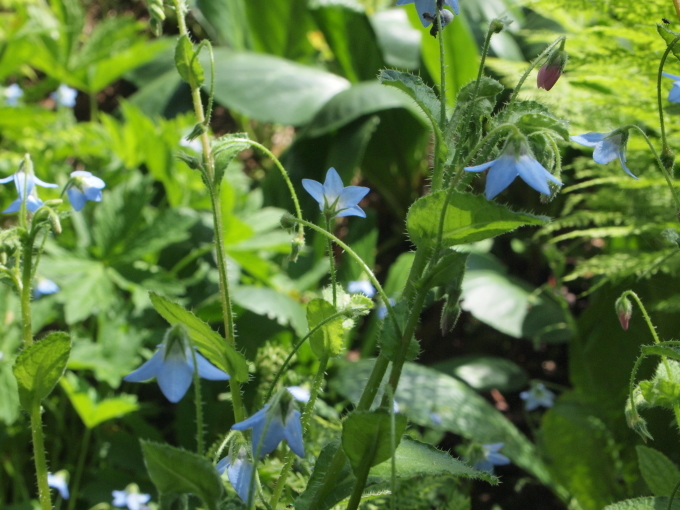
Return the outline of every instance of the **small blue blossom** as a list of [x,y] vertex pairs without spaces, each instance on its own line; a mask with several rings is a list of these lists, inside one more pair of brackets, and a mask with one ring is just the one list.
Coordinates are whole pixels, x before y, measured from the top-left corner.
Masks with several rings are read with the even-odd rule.
[[[170,402],[176,403],[181,400],[192,383],[194,370],[193,359],[190,345],[181,326],[175,326],[169,330],[163,342],[156,353],[145,363],[139,368],[123,378],[127,382],[141,382],[156,377],[161,391]],[[196,350],[195,355],[198,368],[198,374],[201,378],[209,380],[227,380],[231,377],[211,364]]]
[[327,172],[324,184],[322,184],[317,181],[309,179],[302,179],[302,184],[304,188],[319,204],[320,210],[330,217],[357,216],[365,218],[367,214],[357,205],[370,191],[368,187],[354,186],[350,186],[344,187],[341,178],[335,169],[331,167]]
[[62,84],[58,87],[57,91],[50,94],[50,98],[57,102],[59,104],[65,107],[71,108],[75,106],[76,102],[76,98],[78,94],[78,91],[65,85],[66,84]]
[[510,461],[505,455],[498,453],[503,447],[505,443],[494,443],[492,444],[486,444],[482,445],[483,454],[483,458],[474,464],[475,469],[492,473],[494,472],[494,466],[510,465]]
[[582,135],[570,136],[571,140],[582,145],[595,148],[593,155],[593,160],[599,164],[606,164],[618,158],[625,172],[633,178],[638,179],[626,166],[626,159],[625,150],[628,136],[626,132],[615,130],[608,133],[602,133],[590,132]]
[[272,405],[266,403],[263,408],[247,419],[232,426],[233,430],[242,430],[252,429],[252,442],[253,454],[262,458],[276,449],[279,443],[285,439],[291,449],[297,456],[304,458],[305,454],[302,438],[302,428],[300,420],[301,415],[293,403],[292,398],[281,398]]
[[486,182],[485,193],[487,200],[492,199],[511,184],[518,175],[531,187],[542,194],[551,195],[548,180],[558,185],[562,185],[561,181],[548,172],[542,165],[522,148],[518,151],[512,142],[507,145],[502,155],[497,159],[480,165],[463,168],[470,172],[479,172],[489,169]]
[[306,403],[310,400],[311,396],[310,390],[306,388],[299,386],[292,386],[287,388],[288,392],[292,395],[294,399],[300,402]]
[[47,183],[39,179],[34,174],[21,170],[10,176],[0,179],[0,184],[5,184],[13,180],[19,196],[15,201],[11,203],[9,207],[1,212],[6,213],[14,213],[20,210],[22,202],[26,201],[26,207],[30,212],[34,212],[43,205],[43,201],[39,199],[34,189],[36,185],[48,188],[57,188],[58,184]]
[[532,411],[542,406],[548,408],[552,407],[554,402],[555,394],[545,387],[543,383],[540,383],[533,385],[529,391],[524,391],[520,393],[520,398],[524,400],[525,404],[525,409],[528,411]]
[[43,296],[53,294],[59,291],[60,289],[58,285],[52,281],[46,278],[38,277],[35,285],[33,288],[33,299],[37,299]]
[[376,294],[376,290],[370,282],[366,280],[359,280],[357,281],[350,281],[347,286],[347,291],[350,293],[362,293],[371,299]]
[[65,474],[62,470],[54,474],[48,472],[48,486],[57,490],[63,499],[65,500],[69,499],[69,491]]
[[[415,3],[416,8],[422,24],[425,28],[430,25],[432,18],[436,16],[436,0],[398,0],[396,5],[405,5]],[[450,7],[457,16],[459,13],[459,4],[458,0],[444,0],[444,3]]]
[[144,506],[152,497],[148,494],[139,493],[136,485],[132,484],[122,491],[116,490],[112,491],[113,503],[112,501],[113,506],[125,508],[126,506],[130,510],[142,510],[148,507]]
[[84,206],[88,200],[96,202],[101,202],[102,198],[102,189],[106,186],[103,180],[93,175],[89,172],[80,170],[70,173],[71,179],[67,186],[67,194],[70,202],[75,211],[80,211]]
[[230,455],[219,461],[215,468],[221,476],[226,470],[229,481],[239,496],[244,502],[248,502],[249,491],[252,477],[254,471],[252,463],[248,460],[245,448],[240,448],[235,460],[232,462]]
[[7,105],[13,107],[18,106],[18,100],[23,97],[24,93],[20,86],[15,83],[4,89],[4,94]]
[[680,76],[670,74],[670,73],[663,72],[662,75],[673,80],[673,84],[670,92],[668,97],[668,101],[678,103],[680,103]]

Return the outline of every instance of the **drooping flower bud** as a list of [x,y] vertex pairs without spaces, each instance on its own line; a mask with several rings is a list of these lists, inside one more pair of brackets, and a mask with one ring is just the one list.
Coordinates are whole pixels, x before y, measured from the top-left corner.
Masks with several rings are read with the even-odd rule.
[[566,65],[568,58],[568,54],[563,49],[559,49],[551,54],[546,63],[539,70],[537,78],[537,84],[538,88],[542,88],[548,91],[551,90],[562,74]]
[[615,309],[620,322],[623,329],[627,330],[629,326],[629,322],[632,315],[632,305],[628,298],[623,295],[618,298],[615,304]]

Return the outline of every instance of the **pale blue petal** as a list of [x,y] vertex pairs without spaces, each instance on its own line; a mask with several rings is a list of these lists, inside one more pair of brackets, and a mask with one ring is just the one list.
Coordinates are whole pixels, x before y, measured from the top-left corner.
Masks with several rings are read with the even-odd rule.
[[465,167],[464,170],[470,172],[480,172],[486,170],[498,161],[499,160],[493,160],[486,163],[480,165],[469,167]]
[[91,201],[97,202],[101,202],[102,198],[102,193],[101,189],[93,187],[88,187],[84,189],[84,193],[86,198]]
[[[253,454],[259,453],[259,457],[262,458],[276,449],[279,443],[285,438],[284,427],[279,413],[275,413],[270,420],[266,430],[265,429],[267,418],[258,422],[253,428]],[[260,441],[262,444],[260,447]]]
[[231,457],[227,456],[225,457],[219,461],[215,467],[218,473],[221,475],[223,474],[225,470],[229,467],[230,463],[230,458]]
[[34,181],[33,177],[29,175],[22,171],[14,174],[14,180],[18,195],[22,198],[30,194],[34,187]]
[[498,158],[488,171],[486,183],[485,194],[489,201],[509,186],[518,175],[518,163],[513,156],[505,155]]
[[8,183],[14,179],[14,175],[10,175],[10,176],[0,179],[0,184],[3,184]]
[[488,460],[484,459],[479,461],[475,463],[474,468],[480,471],[486,471],[492,473],[493,473],[493,464]]
[[283,432],[290,448],[297,456],[303,458],[305,457],[304,446],[302,438],[302,429],[300,419],[301,415],[299,411],[295,410],[288,414],[288,415]]
[[675,82],[672,87],[669,94],[668,99],[668,101],[676,103],[680,103],[680,82]]
[[130,493],[127,496],[127,505],[129,510],[140,510],[141,506],[146,503],[150,500],[150,495],[146,494]]
[[101,189],[105,188],[106,186],[105,182],[100,178],[93,175],[90,175],[84,178],[84,179],[87,186],[89,187]]
[[339,197],[343,190],[344,186],[342,181],[339,175],[335,169],[332,166],[327,172],[324,184],[324,195],[328,198],[329,204],[335,201],[335,198]]
[[356,216],[364,218],[366,217],[366,213],[358,206],[353,206],[338,213],[334,216],[339,217]]
[[184,356],[171,355],[166,357],[158,370],[156,375],[159,386],[162,392],[170,402],[175,403],[179,402],[183,397],[191,384],[193,376],[193,372],[192,368]]
[[234,424],[232,427],[233,430],[238,430],[243,431],[254,427],[258,423],[266,419],[266,413],[269,407],[269,404],[265,404],[263,408],[245,420]]
[[293,397],[294,399],[304,403],[308,402],[311,397],[310,390],[306,388],[298,386],[292,386],[286,388]]
[[629,169],[626,164],[626,157],[621,148],[618,155],[619,159],[619,160],[622,166],[622,167],[626,173],[638,181],[638,177],[633,174]]
[[362,186],[347,186],[340,193],[337,205],[337,209],[346,209],[358,205],[361,200],[369,193],[370,189]]
[[511,464],[509,458],[504,455],[500,454],[501,453],[490,452],[487,457],[489,461],[490,462],[494,465],[498,465],[498,466]]
[[680,81],[680,76],[671,74],[670,73],[662,72],[662,75],[675,81]]
[[321,210],[323,210],[324,204],[324,186],[317,181],[309,179],[302,179],[302,183],[303,187],[319,204]]
[[22,203],[21,199],[17,199],[11,203],[9,207],[4,210],[3,213],[14,213],[19,211]]
[[[198,373],[201,378],[208,380],[227,380],[231,377],[228,374],[214,366],[204,357],[200,353],[196,352],[195,354],[198,367]],[[187,354],[190,356],[190,353]]]
[[251,481],[253,474],[253,465],[246,460],[238,458],[227,470],[228,478],[234,489],[242,500],[247,503]]
[[48,486],[57,489],[63,499],[69,499],[70,494],[66,480],[62,476],[56,475],[51,474],[53,473],[48,473]]
[[580,135],[570,136],[571,140],[575,142],[585,146],[594,147],[604,139],[608,134],[606,133],[602,133],[590,132],[585,134]]
[[550,195],[550,189],[547,183],[548,176],[552,176],[539,162],[527,155],[521,156],[517,166],[519,175],[527,184],[537,191],[546,195]]
[[436,4],[435,0],[415,0],[416,6],[417,11],[422,24],[425,27],[429,26],[432,23],[424,17],[424,13],[429,13],[434,15],[436,11]]
[[124,377],[123,380],[130,382],[142,382],[156,377],[158,370],[163,363],[164,353],[164,347],[161,347],[149,360],[136,370]]
[[350,293],[362,293],[371,298],[375,295],[376,291],[372,284],[366,280],[360,280],[358,281],[350,281],[347,286],[347,291]]
[[54,282],[48,279],[44,278],[39,278],[36,284],[33,289],[33,298],[36,299],[44,295],[48,295],[56,293],[60,290],[59,286]]
[[445,3],[449,5],[453,10],[456,15],[458,15],[460,10],[459,9],[459,1],[457,0],[445,0]]
[[621,151],[621,134],[603,139],[595,148],[593,155],[593,160],[597,163],[602,164],[606,164],[618,158]]
[[75,188],[69,188],[67,191],[67,195],[70,203],[75,211],[79,211],[83,209],[87,201],[87,197],[79,190]]
[[28,211],[33,212],[37,211],[43,204],[43,201],[31,195],[27,197],[26,203],[26,207]]
[[125,491],[121,491],[115,490],[111,492],[114,499],[112,504],[115,506],[120,507],[127,506],[127,492]]
[[59,184],[47,183],[34,176],[33,179],[35,183],[35,184],[48,188],[57,188]]

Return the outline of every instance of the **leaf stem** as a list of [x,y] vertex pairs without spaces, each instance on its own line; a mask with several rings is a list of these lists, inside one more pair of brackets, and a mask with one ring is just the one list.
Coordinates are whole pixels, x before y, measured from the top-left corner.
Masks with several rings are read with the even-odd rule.
[[41,510],[51,510],[52,508],[47,477],[47,465],[42,427],[41,409],[40,402],[34,402],[30,415],[32,438],[35,464]]
[[[445,53],[443,35],[443,30],[441,27],[441,14],[439,9],[437,8],[436,18],[435,22],[439,28],[438,34],[440,65],[440,118],[439,122],[441,132],[445,130],[447,120],[446,109],[446,72]],[[434,165],[431,188],[435,191],[441,188],[443,180],[443,165],[439,154],[442,144],[435,132]]]
[[191,348],[192,360],[194,369],[193,372],[194,396],[196,412],[197,436],[197,455],[202,456],[204,452],[204,431],[203,422],[202,401],[200,377],[198,371],[197,356],[194,348],[192,344]]
[[[336,273],[334,255],[333,247],[331,238],[329,236],[327,239],[327,248],[329,259],[330,272],[332,287],[333,306],[337,308],[337,288]],[[332,232],[331,227],[331,217],[328,215],[326,215],[326,232]]]

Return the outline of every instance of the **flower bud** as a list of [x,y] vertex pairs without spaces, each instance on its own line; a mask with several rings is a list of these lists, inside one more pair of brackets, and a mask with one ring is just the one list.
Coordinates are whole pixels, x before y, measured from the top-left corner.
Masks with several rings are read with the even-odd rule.
[[615,309],[620,322],[623,329],[627,330],[629,326],[629,321],[632,315],[632,305],[628,298],[623,295],[618,298],[615,304]]
[[164,9],[164,4],[163,0],[146,0],[147,5],[150,15],[150,24],[153,32],[157,37],[162,35],[162,24],[166,17]]
[[675,157],[675,153],[670,147],[666,147],[662,152],[660,156],[660,159],[665,169],[672,173]]
[[568,59],[568,55],[565,51],[560,49],[552,54],[544,65],[539,70],[537,78],[537,84],[538,88],[542,88],[548,91],[551,90],[563,72]]
[[[291,250],[290,259],[292,262],[296,262],[299,254],[302,249],[305,245],[305,241],[303,233],[301,232],[294,239],[291,244]],[[283,217],[282,219],[282,225],[283,223]]]
[[490,22],[489,31],[493,33],[499,33],[507,27],[512,21],[505,18],[495,18]]

